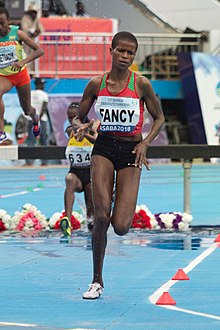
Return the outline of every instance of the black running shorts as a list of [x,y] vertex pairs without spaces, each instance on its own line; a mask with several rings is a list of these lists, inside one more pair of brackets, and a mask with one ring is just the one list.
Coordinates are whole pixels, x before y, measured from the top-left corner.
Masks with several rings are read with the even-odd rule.
[[114,167],[115,170],[119,170],[127,167],[134,166],[135,160],[136,155],[132,153],[133,150],[136,144],[137,144],[141,141],[125,141],[114,139],[114,138],[102,135],[98,135],[98,138],[96,139],[94,147],[93,146],[92,156],[97,155],[103,156],[104,157],[108,159],[113,163]]
[[83,188],[84,191],[85,186],[91,182],[90,173],[90,168],[82,168],[70,167],[69,173],[73,173],[74,174],[78,177],[82,184]]

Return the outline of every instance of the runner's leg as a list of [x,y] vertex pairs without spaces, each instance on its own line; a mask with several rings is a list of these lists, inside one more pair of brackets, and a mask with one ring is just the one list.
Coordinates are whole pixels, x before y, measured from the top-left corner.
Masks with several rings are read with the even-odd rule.
[[111,222],[115,232],[118,235],[125,235],[129,231],[133,218],[135,211],[136,206],[139,187],[140,179],[141,172],[139,168],[133,167],[128,167],[118,171],[116,177],[116,193],[113,211],[112,213]]
[[92,191],[93,196],[94,208],[94,213],[95,217],[93,230],[92,233],[93,262],[93,283],[96,282],[103,286],[104,286],[103,281],[102,274],[105,251],[107,243],[107,231],[109,227],[110,221],[111,206],[112,192],[114,180],[114,168],[112,162],[105,158],[98,155],[92,156],[91,167]]
[[29,115],[32,119],[33,123],[38,123],[38,117],[36,113],[36,109],[35,108],[31,106],[31,94],[30,83],[17,87],[17,91],[19,99],[20,104],[25,115]]
[[75,199],[75,193],[76,191],[80,191],[82,190],[82,186],[81,182],[77,176],[73,173],[68,173],[65,178],[66,186],[64,194],[64,205],[66,214],[69,220],[71,220],[71,218],[73,206]]
[[0,76],[0,132],[4,132],[4,116],[5,108],[4,103],[2,98],[4,94],[11,90],[13,88],[13,84],[6,78],[2,76]]
[[86,206],[87,226],[90,231],[93,229],[94,223],[94,210],[92,194],[92,190],[91,183],[90,183],[86,185],[85,184],[84,193],[85,202]]

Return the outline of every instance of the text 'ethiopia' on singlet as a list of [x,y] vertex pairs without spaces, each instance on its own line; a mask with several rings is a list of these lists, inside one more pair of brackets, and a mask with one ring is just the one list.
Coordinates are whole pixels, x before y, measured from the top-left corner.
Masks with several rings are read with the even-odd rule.
[[137,94],[135,88],[135,84],[136,76],[134,72],[131,72],[126,87],[117,95],[113,95],[108,91],[107,84],[107,79],[108,75],[107,73],[103,76],[100,88],[95,106],[95,111],[97,116],[100,121],[99,131],[104,133],[109,133],[115,135],[121,136],[130,135],[134,135],[140,132],[142,128],[143,122],[143,115],[144,107]]
[[[15,26],[11,25],[10,28],[10,32],[5,36],[0,38],[0,75],[5,75],[5,76],[14,74],[15,73],[12,69],[11,65],[17,61],[20,61],[25,58],[25,55],[24,50],[22,44],[19,40],[18,33],[18,26]],[[24,66],[21,70],[22,70],[26,67]]]

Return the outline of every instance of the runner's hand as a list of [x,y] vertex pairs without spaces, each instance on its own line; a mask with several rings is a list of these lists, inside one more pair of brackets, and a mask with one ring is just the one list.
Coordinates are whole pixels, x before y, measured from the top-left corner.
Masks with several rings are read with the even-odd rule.
[[94,120],[93,118],[88,124],[89,124],[86,132],[91,135],[94,135],[96,132],[94,128],[93,127],[95,121]]
[[14,62],[11,66],[12,67],[11,70],[14,71],[19,71],[19,73],[24,65],[21,60],[20,62],[16,61],[18,62]]
[[95,132],[92,127],[94,123],[94,120],[92,120],[88,123],[87,123],[79,125],[79,127],[76,131],[76,133],[74,135],[78,141],[82,141],[84,137],[87,132],[91,134],[90,132]]
[[142,165],[144,165],[148,171],[149,169],[150,171],[150,166],[148,161],[146,157],[148,145],[147,145],[142,141],[135,146],[133,151],[131,152],[136,154],[135,162],[135,166],[140,167],[138,168],[142,169]]

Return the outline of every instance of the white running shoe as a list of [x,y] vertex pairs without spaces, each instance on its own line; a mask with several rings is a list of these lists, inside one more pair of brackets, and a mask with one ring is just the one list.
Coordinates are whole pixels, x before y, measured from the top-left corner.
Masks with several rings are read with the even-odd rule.
[[1,143],[8,138],[7,137],[7,136],[5,132],[1,131],[0,132],[0,143]]
[[89,289],[83,294],[83,299],[95,299],[99,298],[102,293],[104,289],[99,283],[95,282],[96,283],[93,283],[89,285]]

